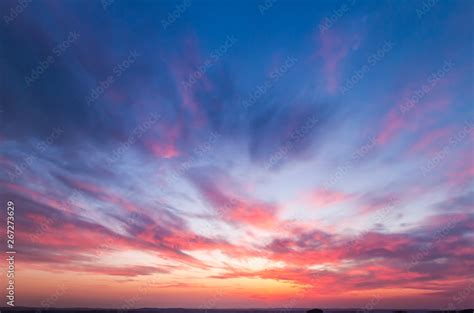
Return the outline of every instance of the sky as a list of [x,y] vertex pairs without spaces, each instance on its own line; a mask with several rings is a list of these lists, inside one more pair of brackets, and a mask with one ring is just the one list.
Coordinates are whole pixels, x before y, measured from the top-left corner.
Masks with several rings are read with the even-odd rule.
[[7,201],[15,202],[16,305],[50,307],[78,307],[293,308],[311,307],[458,308],[474,306],[474,217],[473,2],[465,0],[447,1],[292,1],[113,1],[1,1],[0,44],[0,191],[2,224],[6,222]]

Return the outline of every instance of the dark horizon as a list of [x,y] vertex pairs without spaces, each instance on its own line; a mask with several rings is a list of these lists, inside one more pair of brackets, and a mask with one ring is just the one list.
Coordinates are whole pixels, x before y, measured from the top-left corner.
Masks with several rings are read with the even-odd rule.
[[73,307],[50,307],[46,308],[36,307],[27,307],[17,306],[13,308],[7,307],[0,307],[1,310],[32,310],[53,311],[66,310],[64,311],[77,310],[100,310],[130,311],[151,310],[172,311],[176,312],[187,311],[213,311],[217,312],[224,311],[233,311],[237,312],[250,311],[264,311],[287,312],[308,312],[312,310],[323,310],[324,312],[341,311],[352,311],[375,312],[387,311],[392,312],[398,311],[417,312],[469,312],[474,313],[473,308],[450,309],[428,308],[414,309],[406,308],[365,308],[349,307],[343,308],[339,307],[327,308],[320,307],[304,308],[184,308],[180,307],[172,308],[143,307],[135,308],[113,308]]
[[[66,308],[68,307],[58,308],[52,307],[48,308],[34,307],[27,307],[17,306],[13,308],[7,307],[0,307],[1,310],[13,310],[11,311],[20,310],[30,310],[53,311],[58,311],[62,310],[66,311],[75,310],[102,310],[106,311],[110,310],[119,311],[130,311],[151,310],[174,311],[217,311],[215,312],[224,311],[268,311],[289,312],[293,311],[298,312],[305,312],[316,309],[314,308],[212,308],[208,309],[204,308],[159,308],[149,307],[125,309],[121,308],[99,308],[75,307]],[[474,309],[468,308],[447,310],[449,309],[432,309],[428,308],[422,309],[392,308],[375,308],[371,309],[357,308],[318,308],[325,312],[340,311],[348,311],[379,312],[383,311],[396,312],[404,311],[411,312],[469,312],[474,313]]]
[[[110,310],[127,312],[128,311],[153,310],[170,311],[217,311],[215,312],[224,311],[233,311],[237,312],[246,311],[266,311],[289,312],[307,312],[316,308],[238,308],[178,308],[162,308],[146,307],[125,309],[119,308],[106,308],[72,307],[69,308],[65,307],[61,308],[52,307],[48,308],[34,307],[26,307],[18,306],[13,308],[7,307],[0,307],[1,310],[13,310],[11,311],[20,310],[41,310],[46,312],[49,311],[58,311],[62,310],[66,311],[77,310],[101,310],[106,311]],[[346,311],[381,312],[381,311],[398,312],[404,311],[411,312],[466,312],[474,313],[473,309],[469,308],[459,309],[438,309],[430,308],[420,309],[398,308],[377,308],[367,309],[354,307],[350,308],[317,308],[325,312],[340,311]]]

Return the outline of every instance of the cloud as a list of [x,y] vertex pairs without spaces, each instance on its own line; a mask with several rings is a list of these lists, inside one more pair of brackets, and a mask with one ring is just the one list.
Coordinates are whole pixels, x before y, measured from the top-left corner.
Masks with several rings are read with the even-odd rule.
[[382,120],[382,126],[377,136],[377,142],[383,145],[387,144],[402,132],[404,131],[406,125],[406,121],[403,115],[402,115],[398,108],[392,108]]
[[424,134],[414,143],[410,149],[410,152],[415,154],[427,152],[431,154],[435,153],[439,150],[440,146],[442,146],[446,143],[448,138],[452,135],[453,131],[451,128],[443,128],[441,129],[437,129]]
[[[160,18],[175,12],[176,4],[162,2],[144,5],[116,1],[105,9],[98,3],[75,2],[70,4],[32,2],[12,22],[1,26],[0,70],[8,79],[0,87],[0,199],[16,201],[16,239],[20,269],[31,269],[61,279],[80,273],[93,293],[111,281],[121,281],[124,292],[135,290],[129,281],[138,282],[146,276],[159,276],[164,280],[151,298],[167,306],[196,306],[196,297],[216,289],[229,291],[229,299],[221,306],[249,303],[257,307],[301,293],[308,298],[301,306],[319,301],[351,307],[362,305],[367,295],[379,292],[389,304],[441,305],[464,286],[474,265],[472,245],[473,225],[471,189],[474,175],[471,146],[472,134],[468,134],[430,176],[421,177],[420,165],[449,142],[453,125],[462,125],[472,111],[471,18],[464,4],[438,3],[439,9],[452,15],[426,14],[418,21],[412,20],[416,6],[395,11],[357,3],[333,7],[344,13],[328,30],[315,34],[316,22],[337,17],[332,5],[296,6],[281,2],[269,14],[248,24],[248,16],[239,14],[220,20],[219,29],[206,16],[228,16],[229,5],[216,3],[202,10],[191,7],[163,32]],[[372,49],[389,40],[398,43],[389,56],[364,75],[364,82],[346,96],[338,93],[347,73],[356,72],[377,55]],[[59,57],[52,50],[76,30],[79,36]],[[134,50],[138,57],[105,88],[106,83]],[[24,80],[53,56],[55,60],[30,84]],[[266,22],[284,11],[288,23],[272,24],[271,36]],[[337,178],[337,188],[321,189],[328,173]],[[216,59],[219,48],[233,35],[238,41]],[[19,4],[15,1],[2,1],[0,5],[8,15]],[[37,294],[22,290],[26,304],[35,304]],[[416,36],[406,36],[407,28],[401,21],[408,21]],[[441,65],[448,58],[455,62],[451,70]],[[231,11],[252,13],[235,3]],[[345,207],[336,214],[326,209],[338,206]],[[209,221],[210,234],[204,234],[202,226]],[[51,283],[41,278],[37,290]],[[70,294],[83,304],[83,294]],[[303,18],[314,10],[316,19]],[[373,142],[381,143],[374,154]],[[102,296],[97,305],[107,306]],[[150,116],[160,117],[150,125]],[[296,30],[288,35],[288,24]],[[93,92],[99,95],[88,104]],[[378,14],[363,15],[368,10]]]
[[322,32],[318,32],[318,47],[317,56],[322,59],[322,74],[325,84],[325,88],[328,93],[332,95],[337,93],[341,86],[341,82],[343,77],[344,69],[352,52],[357,48],[360,43],[361,38],[361,34],[352,31],[343,31],[339,28],[335,27]]
[[326,207],[332,205],[338,204],[346,201],[354,197],[353,195],[338,191],[334,190],[322,189],[316,189],[306,196],[306,198],[309,203],[318,207]]
[[[116,218],[125,224],[128,234],[122,234],[86,219],[71,212],[64,211],[34,200],[16,193],[15,189],[9,188],[8,194],[2,194],[2,199],[15,199],[16,205],[23,208],[16,216],[16,223],[19,230],[16,234],[24,262],[33,263],[43,268],[49,268],[52,263],[61,263],[64,270],[98,272],[103,269],[102,273],[108,275],[126,275],[127,271],[132,275],[137,275],[162,271],[158,268],[146,267],[107,269],[100,266],[100,258],[116,251],[134,250],[138,249],[155,253],[163,258],[195,266],[202,267],[202,264],[184,252],[186,250],[212,250],[217,249],[231,253],[236,249],[230,244],[223,240],[216,240],[197,235],[189,230],[184,220],[168,211],[163,211],[158,221],[142,213],[133,212],[124,218]],[[85,261],[94,262],[95,266],[88,270],[80,264]]]
[[[308,231],[292,237],[276,238],[264,249],[271,252],[267,257],[276,262],[283,262],[284,266],[277,268],[251,271],[247,270],[230,269],[225,274],[214,276],[221,279],[243,277],[257,277],[266,279],[287,280],[302,286],[313,286],[310,295],[315,296],[322,293],[340,295],[349,290],[375,290],[381,288],[409,288],[420,291],[438,291],[436,284],[440,279],[464,279],[463,274],[472,263],[472,250],[468,236],[473,234],[472,214],[468,215],[439,215],[427,220],[425,226],[417,229],[411,233],[387,234],[376,232],[369,232],[355,245],[348,245],[348,238],[330,234],[316,230]],[[452,229],[452,233],[444,234],[443,227],[454,218],[459,221]],[[453,245],[456,256],[453,255],[448,245]]]
[[270,228],[274,226],[278,223],[278,209],[275,205],[245,196],[234,190],[222,189],[236,184],[230,176],[221,171],[221,175],[212,175],[217,172],[212,168],[200,168],[192,170],[188,176],[190,180],[201,194],[205,201],[212,205],[217,218],[230,223],[244,225],[250,225],[262,228]]

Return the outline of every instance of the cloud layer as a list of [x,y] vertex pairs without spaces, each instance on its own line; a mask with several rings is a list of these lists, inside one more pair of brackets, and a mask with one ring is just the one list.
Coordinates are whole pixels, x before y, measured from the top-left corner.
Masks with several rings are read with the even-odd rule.
[[1,27],[0,69],[7,79],[0,87],[2,99],[0,110],[0,197],[3,203],[11,199],[16,205],[17,268],[22,305],[39,305],[61,284],[68,287],[55,306],[114,306],[146,282],[146,290],[132,306],[177,307],[249,307],[363,306],[376,296],[380,307],[458,308],[473,305],[472,299],[455,297],[472,285],[474,264],[473,165],[474,114],[472,107],[472,3],[465,1],[438,3],[422,16],[417,13],[423,2],[412,2],[399,9],[367,2],[348,3],[342,11],[336,4],[303,2],[300,7],[278,2],[262,12],[256,4],[183,3],[71,2],[67,5],[47,1],[31,3],[12,13],[18,2],[5,0],[0,6],[6,13]]

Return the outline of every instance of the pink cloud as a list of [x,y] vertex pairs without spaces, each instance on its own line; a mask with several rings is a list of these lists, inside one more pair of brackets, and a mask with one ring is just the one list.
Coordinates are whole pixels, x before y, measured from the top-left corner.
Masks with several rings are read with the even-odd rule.
[[323,62],[323,73],[326,84],[326,90],[332,94],[336,92],[340,85],[343,67],[343,65],[353,45],[356,45],[359,40],[357,35],[343,33],[334,29],[330,29],[324,32],[318,32],[318,38],[320,45],[318,52],[317,51],[318,56],[322,58]]
[[405,126],[406,126],[406,122],[397,107],[389,111],[389,112],[383,119],[382,129],[378,132],[377,139],[380,144],[386,144],[401,132],[402,132]]
[[214,87],[207,75],[206,71],[202,70],[203,67],[209,60],[202,57],[199,51],[197,36],[191,35],[185,41],[182,54],[179,57],[173,56],[169,65],[170,71],[175,80],[175,83],[177,91],[181,100],[182,106],[194,115],[193,121],[197,127],[203,126],[207,120],[196,95],[196,91],[203,87],[207,92]]
[[150,149],[155,156],[162,158],[166,158],[168,159],[173,158],[179,156],[179,152],[177,148],[173,145],[168,143],[166,143],[153,142],[149,144]]
[[239,200],[235,206],[230,208],[224,217],[230,221],[235,221],[240,223],[253,225],[262,228],[271,228],[278,223],[277,214],[277,208],[270,204],[257,201],[247,200]]
[[457,161],[453,163],[449,170],[449,171],[446,175],[449,183],[454,186],[467,185],[474,180],[474,161],[472,155],[472,150],[468,149],[466,151],[462,152]]
[[438,143],[446,144],[445,143],[449,137],[453,132],[453,128],[440,128],[425,134],[414,143],[410,149],[410,153],[418,153],[427,151],[431,153],[437,152],[440,147],[435,145]]
[[311,205],[315,205],[319,207],[325,207],[331,205],[336,204],[347,201],[353,197],[353,195],[349,194],[339,191],[324,189],[316,189],[309,194],[305,196],[307,202],[311,204]]
[[124,209],[127,211],[132,212],[137,210],[137,206],[128,200],[124,198],[119,195],[106,187],[95,183],[82,180],[67,178],[61,175],[60,179],[69,186],[87,193],[89,195],[107,203],[113,204],[120,208]]
[[224,172],[219,172],[210,174],[211,168],[204,171],[195,173],[190,175],[191,180],[204,198],[208,202],[213,206],[217,218],[230,223],[234,223],[242,225],[251,225],[257,227],[268,229],[278,224],[278,207],[272,203],[259,200],[247,195],[243,188],[228,175]]

